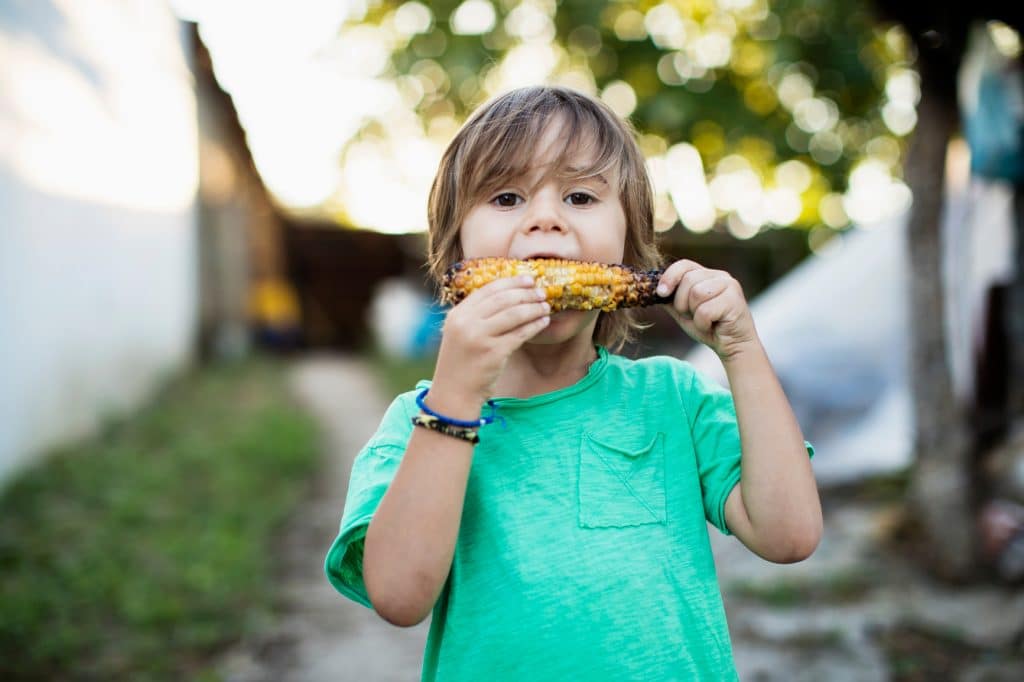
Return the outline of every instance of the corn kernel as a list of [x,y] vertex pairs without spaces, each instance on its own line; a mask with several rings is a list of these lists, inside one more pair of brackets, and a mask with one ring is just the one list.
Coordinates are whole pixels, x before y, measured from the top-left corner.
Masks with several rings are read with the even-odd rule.
[[469,260],[453,265],[445,275],[442,290],[442,301],[456,304],[474,290],[497,278],[525,274],[533,275],[537,286],[543,289],[553,310],[572,309],[599,309],[609,311],[622,307],[653,304],[659,300],[654,293],[659,273],[639,271],[626,266],[573,261],[562,259],[534,259],[527,262],[500,258],[482,258]]

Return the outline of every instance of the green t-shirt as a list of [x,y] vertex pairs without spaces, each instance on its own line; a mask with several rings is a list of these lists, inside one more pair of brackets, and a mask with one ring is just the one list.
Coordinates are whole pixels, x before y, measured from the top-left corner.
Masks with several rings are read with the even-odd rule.
[[[498,399],[505,423],[484,426],[474,453],[457,544],[448,581],[434,608],[423,666],[423,680],[727,680],[736,678],[728,630],[709,541],[707,520],[727,534],[723,504],[740,477],[740,440],[730,392],[700,377],[689,364],[665,356],[633,361],[598,348],[599,357],[582,380],[572,386],[528,399]],[[372,516],[397,469],[412,429],[410,418],[418,412],[414,391],[400,395],[390,406],[378,430],[354,462],[340,532],[326,556],[326,572],[332,584],[345,596],[370,607],[362,577],[363,539]]]

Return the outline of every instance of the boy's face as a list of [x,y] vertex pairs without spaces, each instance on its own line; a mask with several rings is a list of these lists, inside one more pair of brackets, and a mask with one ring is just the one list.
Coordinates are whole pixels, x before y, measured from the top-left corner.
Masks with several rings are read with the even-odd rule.
[[[561,120],[555,119],[547,128],[536,146],[537,151],[525,177],[511,178],[507,184],[485,196],[469,210],[460,230],[460,241],[464,258],[501,257],[524,259],[535,257],[548,257],[612,263],[623,261],[627,228],[625,215],[618,191],[618,178],[614,173],[581,179],[559,178],[567,173],[549,173],[562,128]],[[591,326],[597,319],[597,311],[563,311],[552,316],[552,323],[533,342],[559,342]],[[567,165],[577,169],[590,167],[594,152],[582,144],[582,150],[574,157],[568,158]]]
[[[485,196],[470,209],[460,229],[460,241],[464,258],[492,257],[496,256],[521,259],[539,256],[616,263],[623,260],[626,235],[626,218],[618,193],[618,179],[613,172],[600,176],[573,180],[559,177],[562,173],[548,173],[562,128],[561,120],[554,119],[536,145],[537,152],[526,176],[512,178],[509,183]],[[594,154],[585,146],[577,155],[567,160],[571,168],[587,168]]]

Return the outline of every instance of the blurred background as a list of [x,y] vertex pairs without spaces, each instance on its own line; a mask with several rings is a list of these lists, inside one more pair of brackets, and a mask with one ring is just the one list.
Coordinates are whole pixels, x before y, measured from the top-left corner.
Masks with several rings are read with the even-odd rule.
[[[540,82],[570,86],[598,97],[636,126],[656,193],[656,228],[663,253],[731,271],[745,287],[761,334],[810,441],[826,511],[826,537],[815,556],[798,566],[773,567],[716,535],[716,553],[741,679],[1024,680],[1024,84],[1021,61],[1024,8],[996,0],[916,6],[880,0],[451,1],[0,0],[0,673],[5,679],[416,680],[425,629],[397,630],[330,592],[320,566],[341,515],[350,460],[374,428],[391,396],[430,376],[442,316],[424,267],[427,192],[445,146],[474,107],[511,88]],[[651,326],[625,354],[682,356],[724,383],[720,365],[657,310],[645,313]]]

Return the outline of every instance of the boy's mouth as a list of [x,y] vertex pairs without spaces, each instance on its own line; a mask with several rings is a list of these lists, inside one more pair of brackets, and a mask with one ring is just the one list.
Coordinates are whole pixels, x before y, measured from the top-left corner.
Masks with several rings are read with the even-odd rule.
[[550,252],[538,252],[524,257],[523,260],[548,259],[573,260],[572,257],[557,254]]

